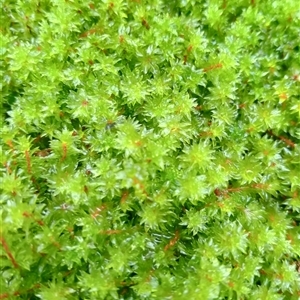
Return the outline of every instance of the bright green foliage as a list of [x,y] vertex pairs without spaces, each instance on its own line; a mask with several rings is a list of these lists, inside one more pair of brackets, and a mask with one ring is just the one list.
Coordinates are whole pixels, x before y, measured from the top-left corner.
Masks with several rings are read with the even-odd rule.
[[300,57],[299,45],[300,7],[296,0],[15,0],[0,0],[1,143],[0,147],[1,179],[0,299],[129,299],[208,300],[212,299],[297,300],[300,296]]

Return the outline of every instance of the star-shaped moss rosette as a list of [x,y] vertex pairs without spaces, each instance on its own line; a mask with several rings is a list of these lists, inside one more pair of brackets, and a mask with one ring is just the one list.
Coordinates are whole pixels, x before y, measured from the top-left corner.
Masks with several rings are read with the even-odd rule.
[[299,2],[295,0],[202,0],[175,1],[157,0],[65,0],[2,0],[0,19],[1,29],[1,178],[0,299],[161,299],[179,300],[232,299],[297,300],[300,296],[300,145],[300,109]]

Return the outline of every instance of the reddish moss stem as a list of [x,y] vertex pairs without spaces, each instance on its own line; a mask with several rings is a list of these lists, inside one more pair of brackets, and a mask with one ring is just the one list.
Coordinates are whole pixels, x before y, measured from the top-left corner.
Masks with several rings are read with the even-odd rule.
[[121,198],[121,202],[123,205],[126,201],[129,195],[129,191],[124,191]]
[[5,143],[12,149],[10,150],[14,150],[14,148],[13,144],[11,140],[9,140]]
[[85,38],[92,34],[96,33],[97,30],[95,29],[91,29],[87,31],[82,33],[79,37],[81,38]]
[[177,230],[176,229],[175,236],[172,240],[171,238],[170,242],[164,247],[164,251],[166,251],[170,248],[176,244],[179,239],[179,231]]
[[68,150],[67,149],[67,144],[66,143],[62,143],[63,153],[63,155],[61,161],[64,161],[66,159]]
[[4,249],[10,260],[15,268],[19,268],[19,266],[11,252],[5,239],[3,238],[5,237],[1,237],[0,239],[0,243],[1,243]]
[[142,20],[142,24],[148,31],[150,28],[150,26],[146,19],[143,18]]
[[278,136],[273,133],[272,130],[268,130],[267,133],[268,135],[280,140],[284,142],[284,143],[292,148],[295,148],[295,143],[289,139],[283,136]]
[[279,136],[278,138],[292,148],[296,147],[295,146],[295,143],[294,143],[290,140],[289,139],[282,136]]
[[25,153],[26,160],[27,166],[27,170],[30,175],[31,173],[31,162],[30,155],[28,150],[26,150]]
[[214,194],[218,197],[224,196],[228,196],[228,193],[242,192],[241,191],[253,188],[254,189],[267,190],[269,186],[268,184],[258,183],[257,184],[253,184],[250,186],[232,187],[228,187],[228,188],[223,190],[217,189],[214,190]]
[[213,65],[203,69],[204,72],[207,72],[218,68],[222,68],[223,65],[220,63]]

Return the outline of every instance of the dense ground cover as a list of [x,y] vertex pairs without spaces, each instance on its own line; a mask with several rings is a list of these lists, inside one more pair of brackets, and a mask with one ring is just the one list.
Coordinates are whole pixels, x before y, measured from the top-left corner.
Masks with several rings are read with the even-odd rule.
[[300,110],[299,87],[300,57],[299,52],[300,8],[297,0],[211,0],[173,0],[101,0],[1,0],[1,180],[0,299],[200,299],[280,299],[295,300],[300,298],[300,178],[300,129],[299,124]]

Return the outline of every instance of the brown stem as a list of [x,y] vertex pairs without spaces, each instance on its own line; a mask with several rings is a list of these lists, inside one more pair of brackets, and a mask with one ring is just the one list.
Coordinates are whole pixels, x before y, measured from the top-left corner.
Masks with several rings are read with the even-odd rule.
[[97,30],[95,29],[91,29],[87,31],[82,33],[79,37],[82,38],[84,38],[92,34],[96,33]]
[[295,147],[295,144],[290,140],[289,139],[282,136],[277,137],[289,146],[293,148]]
[[273,133],[272,130],[268,130],[267,133],[268,135],[273,137],[277,139],[279,139],[292,148],[296,147],[295,146],[295,143],[289,139],[283,136],[278,136]]
[[64,161],[66,159],[67,155],[67,144],[65,143],[62,144],[63,151],[63,155],[61,161]]
[[5,239],[3,238],[5,237],[1,237],[0,242],[2,245],[5,251],[12,263],[15,268],[19,268],[19,266],[11,252]]
[[213,65],[203,69],[204,72],[207,72],[218,68],[222,68],[223,65],[220,63]]
[[129,191],[124,191],[121,198],[121,202],[122,204],[125,203],[129,195]]
[[5,143],[13,150],[14,150],[14,148],[13,144],[11,140],[9,140]]
[[26,149],[25,154],[27,165],[27,170],[30,175],[31,173],[31,164],[30,155],[28,149],[27,151]]
[[177,230],[176,229],[175,236],[172,240],[171,238],[170,242],[164,247],[164,251],[166,251],[171,247],[175,245],[179,239],[179,231]]
[[150,26],[146,19],[143,18],[142,20],[142,24],[148,31],[150,28]]

